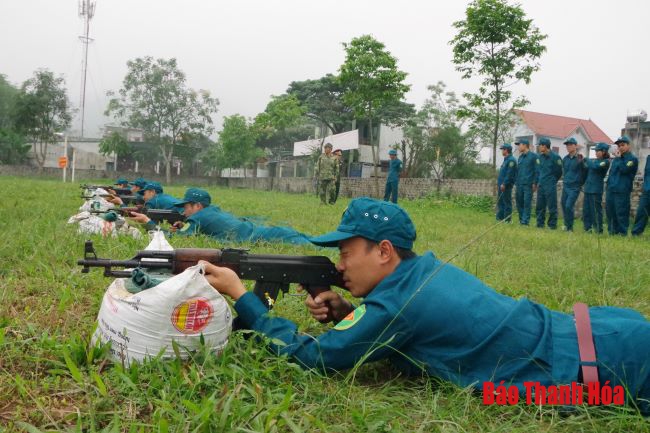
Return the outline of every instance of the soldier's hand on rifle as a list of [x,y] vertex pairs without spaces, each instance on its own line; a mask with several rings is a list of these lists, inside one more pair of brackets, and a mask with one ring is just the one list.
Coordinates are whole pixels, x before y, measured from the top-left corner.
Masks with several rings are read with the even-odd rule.
[[505,186],[503,183],[500,187],[500,191],[503,192],[505,191]]
[[220,293],[228,296],[236,301],[247,292],[247,291],[240,279],[234,271],[228,268],[216,266],[204,260],[200,260],[198,263],[203,265],[205,270],[205,276],[209,283]]
[[535,192],[537,191],[537,184],[533,184],[532,187],[532,191]]
[[115,195],[114,197],[107,198],[107,202],[108,200],[109,202],[120,206],[124,204],[121,198],[120,197]]
[[150,218],[146,215],[141,213],[134,212],[130,212],[130,218],[135,221],[141,223],[145,224],[149,222]]
[[182,221],[177,221],[176,220],[170,228],[171,233],[172,232],[175,232],[183,227],[185,223]]
[[310,295],[306,298],[305,303],[310,313],[314,319],[322,323],[326,323],[332,321],[338,322],[347,316],[354,309],[351,303],[346,300],[339,294],[331,290],[320,293],[315,299]]

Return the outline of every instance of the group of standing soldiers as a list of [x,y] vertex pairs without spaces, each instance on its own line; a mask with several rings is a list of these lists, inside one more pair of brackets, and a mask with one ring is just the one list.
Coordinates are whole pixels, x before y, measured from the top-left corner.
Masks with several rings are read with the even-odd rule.
[[[626,135],[617,139],[615,143],[618,147],[616,155],[610,159],[608,144],[600,142],[595,146],[596,158],[585,158],[577,152],[577,141],[572,137],[565,141],[568,153],[564,158],[551,151],[550,139],[543,137],[539,139],[539,154],[530,151],[527,138],[516,141],[520,155],[517,161],[514,157],[512,145],[506,143],[501,146],[504,161],[500,169],[498,180],[497,220],[511,221],[512,211],[512,190],[516,185],[516,203],[520,224],[528,226],[531,216],[533,192],[537,192],[536,213],[537,227],[556,229],[558,216],[557,195],[557,182],[564,176],[560,203],[563,213],[565,230],[573,231],[575,206],[581,190],[584,186],[583,213],[584,231],[603,232],[602,196],[606,186],[606,212],[609,234],[627,235],[629,226],[630,202],[634,178],[638,169],[638,159],[631,151],[630,140]],[[642,195],[638,207],[632,234],[639,235],[644,231],[650,211],[650,155],[646,164]]]

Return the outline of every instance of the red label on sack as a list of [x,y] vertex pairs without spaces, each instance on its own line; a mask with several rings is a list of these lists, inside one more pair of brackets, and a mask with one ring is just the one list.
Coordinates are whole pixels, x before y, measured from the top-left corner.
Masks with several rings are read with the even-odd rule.
[[204,298],[197,298],[193,299],[188,299],[175,307],[171,317],[172,323],[177,330],[185,334],[193,334],[202,331],[209,323],[213,315],[213,310],[209,301]]

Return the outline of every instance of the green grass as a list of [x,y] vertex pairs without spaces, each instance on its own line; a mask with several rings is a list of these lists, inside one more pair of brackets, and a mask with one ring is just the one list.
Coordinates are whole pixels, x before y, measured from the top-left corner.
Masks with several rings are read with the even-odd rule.
[[[103,351],[88,346],[103,293],[110,282],[98,271],[82,275],[75,261],[81,258],[84,238],[66,220],[81,206],[78,184],[0,176],[0,189],[5,193],[0,205],[0,382],[0,423],[7,431],[224,432],[292,431],[349,432],[421,431],[425,432],[528,431],[571,432],[650,431],[650,423],[628,409],[578,408],[569,414],[551,408],[483,406],[478,395],[432,379],[402,377],[384,362],[330,376],[304,371],[287,359],[273,356],[256,340],[235,332],[221,357],[197,352],[189,362],[155,360],[128,368],[107,363]],[[648,234],[636,240],[494,224],[493,214],[483,211],[484,203],[435,197],[403,203],[418,228],[417,252],[432,250],[442,259],[454,258],[453,262],[509,296],[529,298],[568,313],[575,302],[632,307],[650,316],[650,259]],[[214,203],[240,216],[262,216],[270,223],[287,224],[310,234],[322,233],[335,227],[349,199],[343,199],[333,207],[321,207],[315,195],[293,195],[271,192],[210,188]],[[327,328],[310,320],[300,296],[286,296],[277,303],[275,313],[296,321],[304,331],[317,334]],[[149,241],[126,238],[111,239],[93,237],[99,256],[126,259]],[[336,260],[336,251],[266,244],[248,245],[256,253],[326,254]],[[171,239],[172,246],[218,247],[222,244],[206,238],[184,239]],[[185,185],[165,188],[171,195],[182,196]]]

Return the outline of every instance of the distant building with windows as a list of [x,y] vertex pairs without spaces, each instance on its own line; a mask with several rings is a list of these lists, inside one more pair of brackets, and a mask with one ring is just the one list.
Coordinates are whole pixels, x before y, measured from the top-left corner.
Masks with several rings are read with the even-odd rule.
[[[530,143],[530,149],[536,152],[540,137],[548,137],[551,142],[551,150],[563,157],[567,154],[566,148],[563,143],[569,138],[574,137],[578,143],[578,152],[586,156],[589,154],[589,149],[599,142],[604,142],[608,144],[613,144],[612,139],[606,135],[600,127],[592,120],[534,112],[525,110],[515,110],[518,120],[513,131],[513,142],[523,139],[528,139]],[[501,164],[503,158],[499,152],[497,156],[497,167]],[[518,153],[515,147],[515,155]]]

